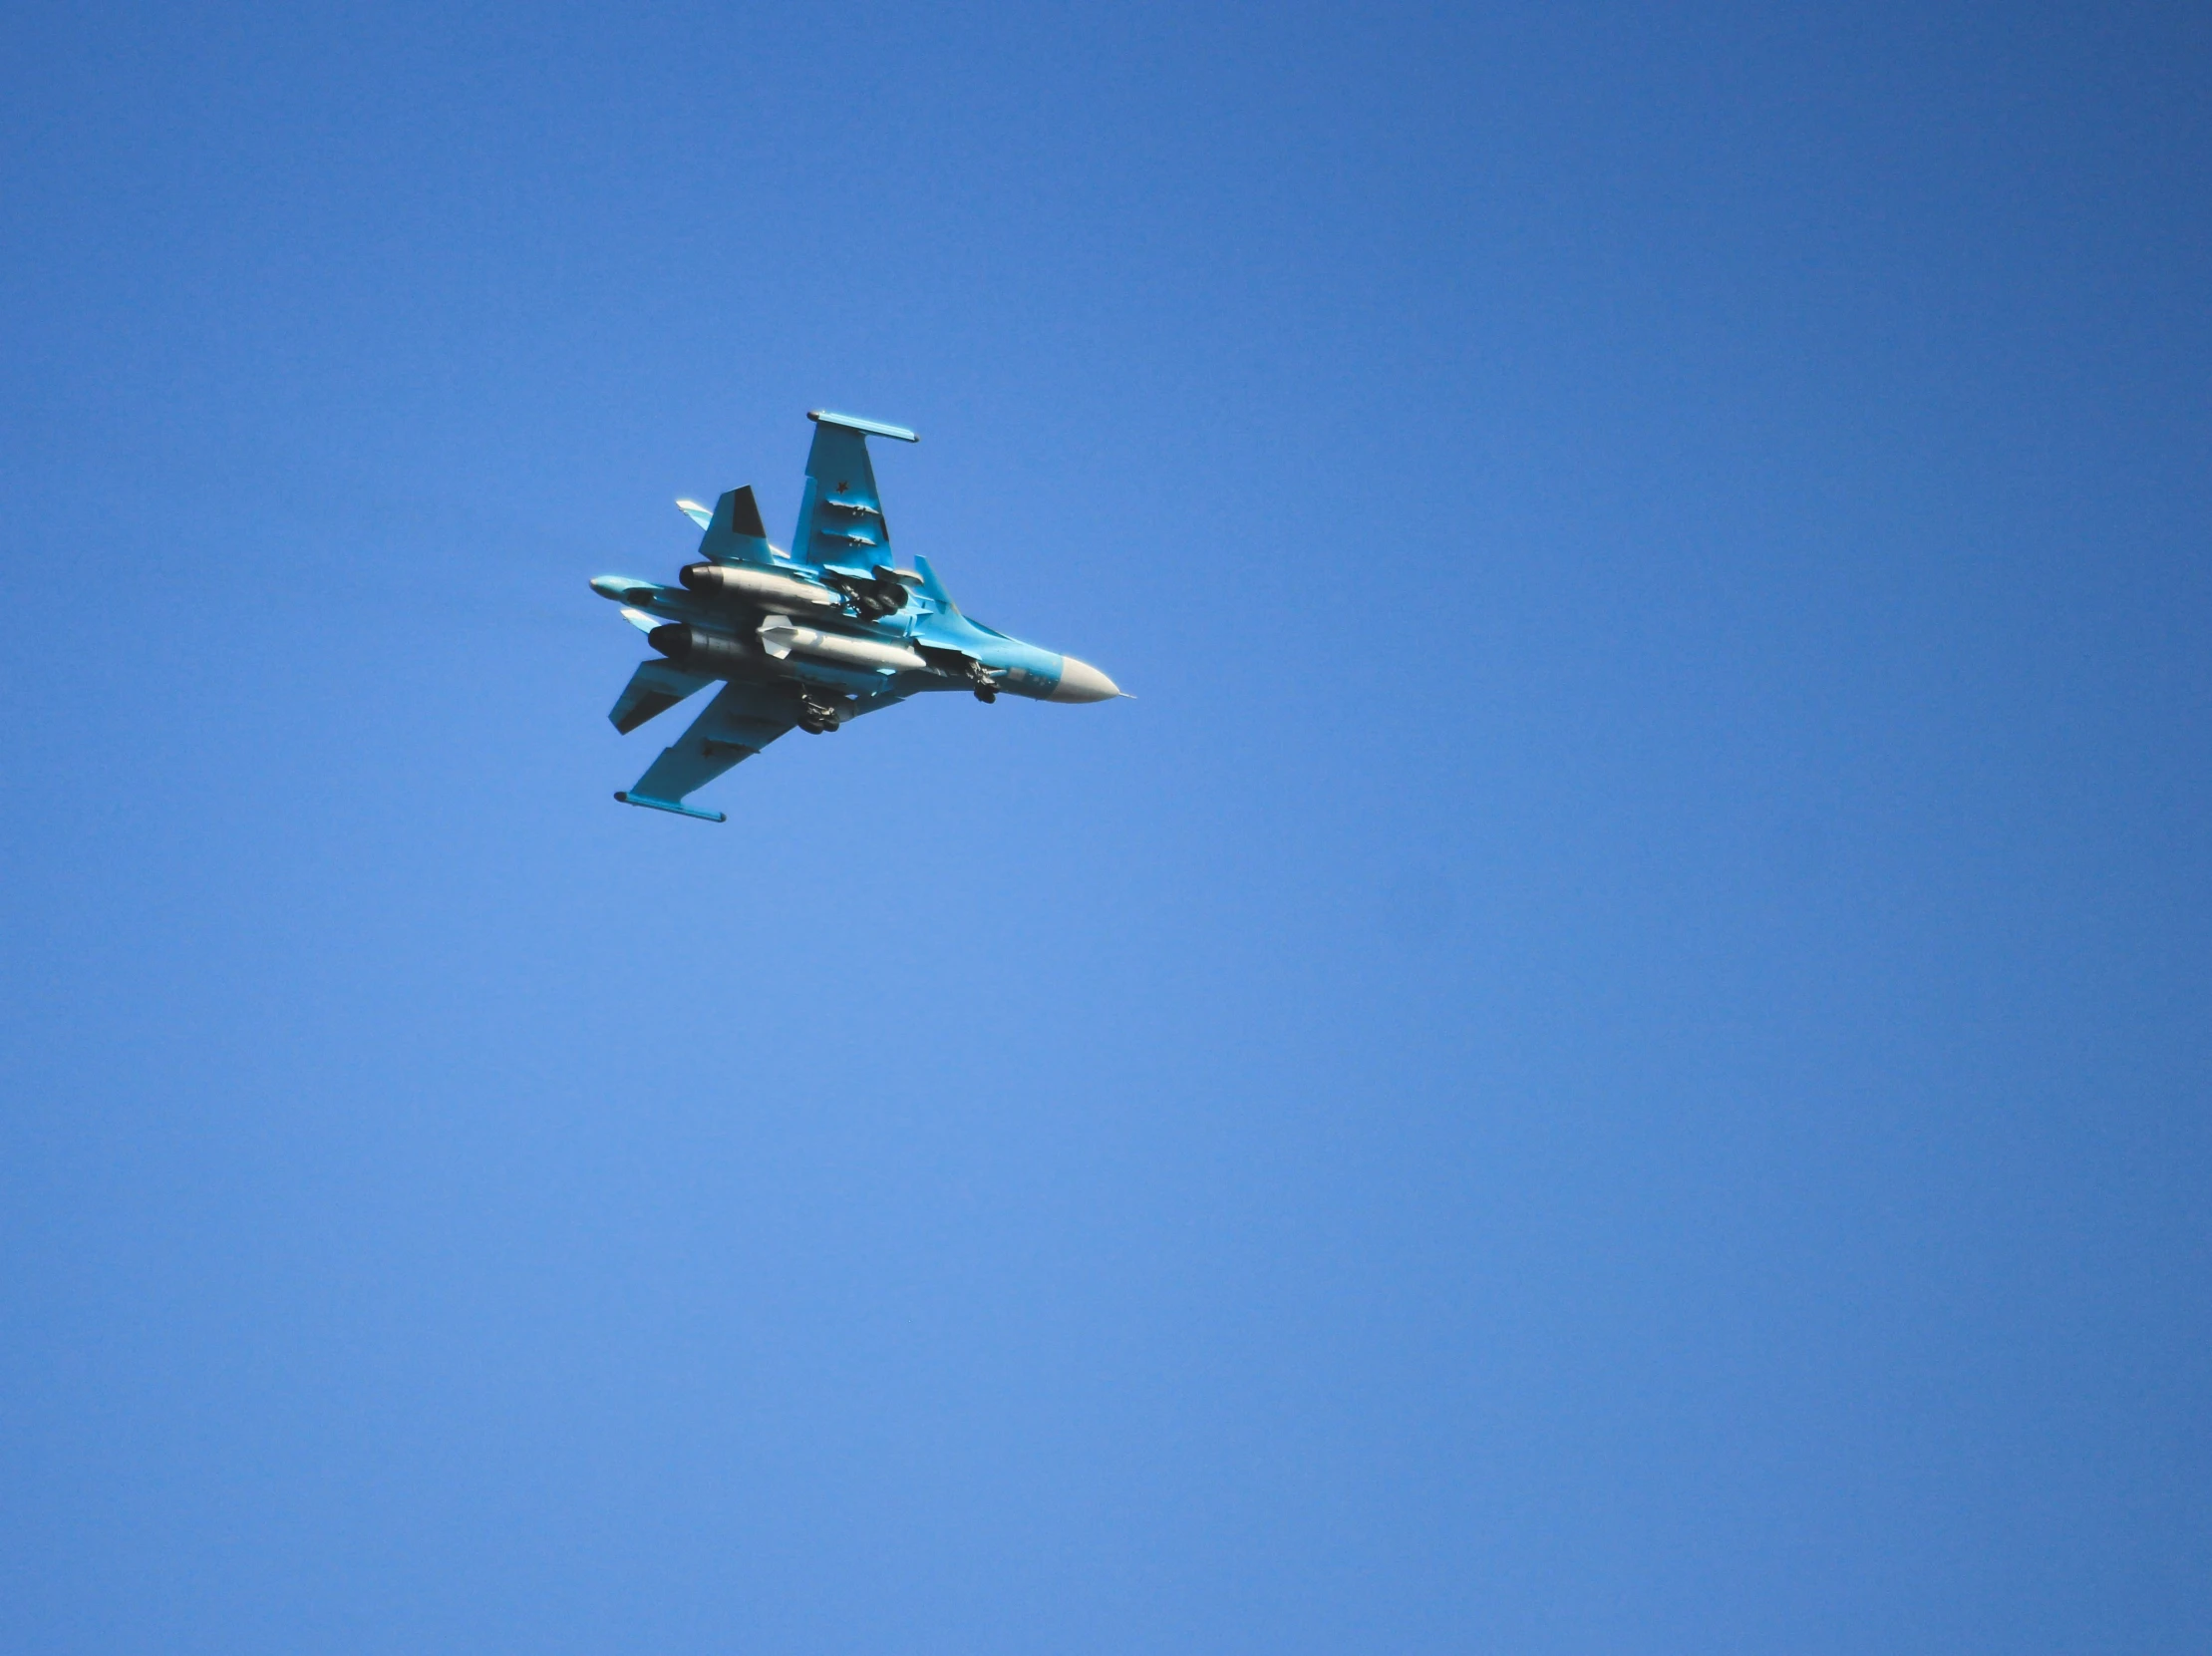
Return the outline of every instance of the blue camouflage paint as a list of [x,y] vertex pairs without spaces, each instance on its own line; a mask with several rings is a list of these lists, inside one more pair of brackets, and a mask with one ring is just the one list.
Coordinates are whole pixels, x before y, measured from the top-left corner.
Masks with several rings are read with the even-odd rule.
[[[962,691],[989,702],[1002,693],[1034,700],[1106,700],[1121,692],[1095,668],[975,622],[962,613],[925,557],[904,569],[896,558],[867,444],[869,435],[917,443],[911,430],[818,410],[791,547],[786,552],[769,542],[750,487],[725,492],[711,512],[686,500],[678,506],[703,525],[697,560],[677,586],[613,573],[592,578],[592,589],[617,604],[660,653],[638,666],[608,717],[626,734],[719,679],[724,687],[633,788],[614,796],[622,802],[720,823],[724,815],[685,805],[685,797],[795,728],[824,734],[861,715],[927,692]],[[760,637],[768,617],[785,615],[824,640],[778,656]],[[864,662],[825,659],[819,652],[867,656]],[[766,643],[780,647],[793,635],[775,630]],[[814,602],[792,603],[794,589]]]

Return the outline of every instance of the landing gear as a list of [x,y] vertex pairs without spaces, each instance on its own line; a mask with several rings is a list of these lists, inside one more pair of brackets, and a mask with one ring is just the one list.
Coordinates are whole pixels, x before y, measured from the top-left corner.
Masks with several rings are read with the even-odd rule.
[[798,720],[799,728],[809,734],[834,733],[849,713],[840,703],[817,698],[811,695],[802,695]]
[[949,679],[968,684],[979,701],[990,703],[995,701],[1002,687],[1002,681],[1010,670],[993,670],[974,657],[959,649],[932,645],[915,636],[908,640],[908,646],[921,656],[931,670]]

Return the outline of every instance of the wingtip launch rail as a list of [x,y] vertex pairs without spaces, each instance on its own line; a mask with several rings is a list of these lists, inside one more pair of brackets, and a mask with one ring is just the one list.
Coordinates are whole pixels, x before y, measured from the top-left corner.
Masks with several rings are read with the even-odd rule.
[[808,411],[808,419],[820,424],[833,426],[863,434],[884,437],[918,445],[919,436],[907,428],[865,420],[824,410]]

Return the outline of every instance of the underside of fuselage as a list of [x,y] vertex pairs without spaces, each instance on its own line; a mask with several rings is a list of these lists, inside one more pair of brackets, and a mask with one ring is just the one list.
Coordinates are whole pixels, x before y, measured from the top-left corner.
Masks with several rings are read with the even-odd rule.
[[977,625],[955,610],[926,609],[924,598],[889,616],[866,620],[841,603],[776,608],[743,597],[701,593],[620,576],[600,576],[591,583],[602,595],[617,600],[658,652],[702,677],[763,682],[790,681],[855,696],[905,696],[932,691],[969,691],[988,702],[1002,692],[1051,701],[1068,675],[1070,658]]
[[683,804],[686,795],[792,729],[827,734],[857,716],[926,692],[965,690],[987,704],[1006,694],[1039,701],[1100,702],[1122,694],[1107,676],[1086,663],[974,623],[953,603],[924,557],[906,569],[895,560],[866,446],[868,435],[918,441],[904,429],[818,411],[792,552],[770,545],[750,487],[726,492],[712,509],[685,499],[677,504],[703,530],[697,556],[674,586],[629,576],[600,575],[590,584],[644,634],[656,656],[637,667],[608,717],[624,735],[717,681],[725,688],[621,800],[696,817],[721,818]]

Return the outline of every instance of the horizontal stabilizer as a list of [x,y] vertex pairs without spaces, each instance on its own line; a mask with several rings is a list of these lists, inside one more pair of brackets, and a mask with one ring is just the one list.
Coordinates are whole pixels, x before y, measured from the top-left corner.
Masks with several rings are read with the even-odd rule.
[[712,526],[713,510],[693,500],[679,498],[676,503],[681,511],[695,522],[700,529],[705,530]]
[[707,686],[712,680],[683,672],[666,661],[655,659],[640,664],[608,715],[615,728],[625,735]]

